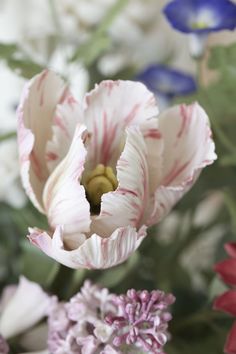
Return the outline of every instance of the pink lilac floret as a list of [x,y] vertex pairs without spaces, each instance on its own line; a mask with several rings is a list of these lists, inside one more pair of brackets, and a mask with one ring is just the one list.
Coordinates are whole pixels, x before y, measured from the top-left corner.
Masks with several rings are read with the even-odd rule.
[[118,296],[114,298],[115,303],[118,309],[118,313],[116,316],[110,315],[106,317],[106,322],[113,326],[116,334],[113,341],[113,344],[118,347],[124,344],[130,345],[132,344],[152,353],[163,353],[163,347],[166,343],[168,338],[168,322],[172,319],[171,315],[167,310],[170,305],[175,301],[174,296],[170,294],[167,295],[160,291],[155,291],[149,292],[145,290],[141,291],[136,291],[133,289],[127,292],[127,295]]

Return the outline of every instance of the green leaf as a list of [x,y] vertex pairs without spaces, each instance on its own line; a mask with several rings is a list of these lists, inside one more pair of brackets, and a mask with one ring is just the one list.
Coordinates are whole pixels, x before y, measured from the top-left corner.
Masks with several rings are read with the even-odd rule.
[[12,58],[8,58],[7,61],[8,66],[19,75],[24,77],[25,78],[29,79],[33,77],[35,75],[40,72],[44,69],[44,67],[34,62],[27,58],[19,59]]
[[2,59],[6,59],[6,60],[10,57],[14,55],[17,51],[18,53],[18,48],[16,44],[6,44],[0,43],[0,56]]
[[87,66],[91,65],[98,56],[110,45],[110,41],[109,37],[105,34],[100,34],[95,37],[88,42],[87,42],[81,45],[77,51],[72,58],[71,61],[75,61],[76,60],[81,61]]
[[211,52],[210,57],[208,63],[209,68],[221,71],[227,71],[236,76],[236,65],[235,67],[236,59],[236,45],[234,42],[234,44],[227,46],[216,46],[211,49]]
[[225,292],[228,288],[220,279],[216,276],[212,281],[210,285],[208,295],[209,295],[209,299],[212,300],[217,296]]
[[4,60],[9,67],[9,68],[16,72],[18,74],[26,78],[30,78],[39,72],[43,71],[43,67],[29,58],[27,54],[23,52],[22,51],[17,45],[18,44],[6,44],[0,43],[0,60]]
[[16,132],[14,131],[12,132],[10,132],[3,135],[0,135],[0,143],[4,141],[12,138],[16,138]]
[[83,62],[86,66],[90,66],[101,54],[104,51],[108,48],[111,42],[107,32],[113,21],[114,21],[121,11],[127,4],[129,0],[117,0],[115,4],[112,6],[99,26],[94,32],[90,39],[79,47],[74,54],[71,59],[71,61],[79,60]]

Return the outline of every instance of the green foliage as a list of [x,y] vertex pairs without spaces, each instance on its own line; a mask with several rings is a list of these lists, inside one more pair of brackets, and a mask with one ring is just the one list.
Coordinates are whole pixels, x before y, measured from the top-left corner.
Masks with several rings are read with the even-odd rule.
[[8,65],[10,69],[14,71],[19,75],[29,79],[30,78],[39,72],[44,68],[40,65],[31,60],[26,53],[23,53],[21,49],[15,44],[6,44],[0,43],[0,60],[4,61]]
[[19,272],[30,280],[36,282],[45,287],[49,287],[58,272],[59,266],[55,261],[48,257],[41,251],[35,247],[30,244],[29,241],[26,240],[21,242],[22,254],[20,260],[20,269],[22,270]]
[[213,69],[230,73],[234,75],[236,75],[236,69],[235,65],[236,61],[236,45],[234,42],[232,45],[226,46],[216,46],[211,49],[211,54],[208,63],[208,68]]
[[122,9],[128,4],[128,0],[117,0],[115,4],[112,6],[99,26],[93,33],[90,39],[85,43],[81,45],[76,51],[71,59],[73,61],[77,60],[83,62],[87,66],[89,66],[110,46],[111,42],[108,34],[108,30],[112,23],[119,14]]

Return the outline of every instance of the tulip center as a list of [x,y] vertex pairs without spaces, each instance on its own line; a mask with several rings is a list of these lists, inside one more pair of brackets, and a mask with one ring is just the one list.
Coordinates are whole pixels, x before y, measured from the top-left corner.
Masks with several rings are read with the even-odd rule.
[[108,166],[104,166],[103,164],[98,164],[95,169],[88,174],[84,179],[83,183],[87,194],[88,199],[93,207],[99,207],[99,206],[101,202],[101,198],[104,193],[107,193],[116,189],[118,185],[118,182],[115,174],[114,173],[112,168]]

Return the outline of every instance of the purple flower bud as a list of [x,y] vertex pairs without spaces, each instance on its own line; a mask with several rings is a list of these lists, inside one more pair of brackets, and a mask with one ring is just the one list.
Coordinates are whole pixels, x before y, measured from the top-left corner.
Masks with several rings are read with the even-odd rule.
[[[128,291],[126,296],[124,295],[114,298],[114,301],[118,308],[119,317],[110,315],[109,318],[109,324],[113,324],[116,335],[113,341],[113,344],[118,347],[123,345],[125,340],[125,345],[135,345],[135,346],[151,353],[163,353],[163,347],[166,343],[168,338],[167,325],[168,321],[171,319],[171,315],[167,311],[168,306],[172,304],[175,300],[174,296],[170,294],[167,295],[160,291],[152,291],[150,294],[147,290],[139,291],[132,289]],[[120,325],[120,332],[118,329],[118,321]]]

